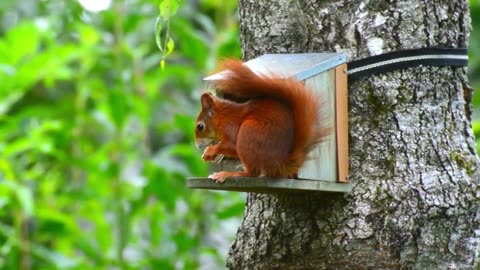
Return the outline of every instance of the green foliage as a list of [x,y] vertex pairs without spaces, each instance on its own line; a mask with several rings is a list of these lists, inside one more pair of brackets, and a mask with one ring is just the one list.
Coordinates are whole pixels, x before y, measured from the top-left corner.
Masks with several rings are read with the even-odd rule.
[[[153,0],[114,1],[110,7],[100,12],[90,12],[76,2],[20,0],[3,0],[0,4],[0,160],[0,269],[197,269],[201,260],[217,268],[224,264],[225,246],[216,240],[219,235],[231,240],[234,235],[221,232],[223,224],[237,219],[243,210],[241,194],[214,193],[186,190],[185,177],[208,174],[206,168],[193,144],[193,119],[198,109],[198,99],[202,76],[211,70],[220,58],[227,56],[238,57],[240,53],[235,2],[231,0],[224,4],[201,1],[192,6],[174,0],[158,2]],[[162,51],[158,51],[155,35],[155,18],[160,14],[169,24],[166,38],[161,36]],[[166,58],[167,66],[162,70],[159,66]]]
[[173,51],[174,47],[174,42],[170,34],[170,18],[175,15],[179,7],[178,0],[162,0],[159,5],[159,15],[157,18],[155,26],[155,39],[162,56],[161,63],[161,69],[164,70],[166,57],[170,55]]

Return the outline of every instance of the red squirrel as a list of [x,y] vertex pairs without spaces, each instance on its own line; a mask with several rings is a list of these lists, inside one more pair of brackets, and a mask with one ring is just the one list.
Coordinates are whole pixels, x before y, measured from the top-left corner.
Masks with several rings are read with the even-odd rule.
[[195,137],[196,146],[200,149],[206,147],[202,156],[203,161],[212,161],[219,155],[239,159],[243,166],[243,171],[228,172],[224,171],[214,173],[208,177],[218,182],[224,182],[227,177],[269,177],[282,178],[295,176],[308,156],[311,149],[325,138],[329,133],[328,129],[323,127],[319,115],[320,104],[319,98],[302,83],[294,79],[280,76],[268,76],[256,74],[239,60],[227,60],[222,64],[226,70],[224,77],[214,83],[215,88],[224,95],[248,101],[239,102],[218,98],[209,93],[204,93],[201,97],[201,110],[196,120]]

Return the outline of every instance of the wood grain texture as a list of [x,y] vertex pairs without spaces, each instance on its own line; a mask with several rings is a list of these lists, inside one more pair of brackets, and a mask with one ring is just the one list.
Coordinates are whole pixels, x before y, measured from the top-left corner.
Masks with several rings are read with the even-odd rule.
[[310,152],[310,159],[305,162],[299,173],[300,178],[324,180],[333,182],[337,181],[337,164],[336,141],[335,116],[335,78],[334,69],[331,69],[305,80],[305,85],[317,94],[320,100],[321,105],[320,111],[318,113],[324,127],[331,129],[331,132],[324,142],[320,144]]
[[348,78],[345,72],[348,65],[344,64],[335,68],[335,83],[336,87],[335,98],[335,112],[336,114],[335,119],[336,123],[335,127],[336,131],[336,151],[338,176],[336,181],[344,183],[348,182],[349,164],[348,126]]
[[224,183],[217,183],[208,178],[189,178],[187,181],[187,187],[191,188],[217,190],[223,190],[249,192],[262,193],[270,193],[274,194],[279,193],[306,192],[351,192],[352,188],[352,184],[338,183],[330,181],[302,179],[281,179],[257,177],[253,178],[245,177],[232,177],[227,179]]

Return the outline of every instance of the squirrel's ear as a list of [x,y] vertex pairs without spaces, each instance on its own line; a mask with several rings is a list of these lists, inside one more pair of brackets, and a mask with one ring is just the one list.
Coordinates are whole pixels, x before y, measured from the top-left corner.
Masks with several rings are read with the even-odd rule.
[[202,109],[207,110],[211,110],[214,106],[215,104],[213,95],[210,93],[203,93],[201,97],[201,101]]

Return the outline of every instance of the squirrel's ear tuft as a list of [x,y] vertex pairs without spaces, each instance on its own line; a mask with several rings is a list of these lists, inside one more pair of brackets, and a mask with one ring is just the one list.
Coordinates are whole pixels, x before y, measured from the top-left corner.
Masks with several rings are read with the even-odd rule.
[[215,104],[213,95],[210,93],[203,93],[201,97],[201,101],[202,109],[207,110],[211,110],[214,106]]

